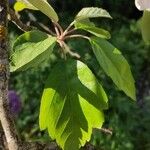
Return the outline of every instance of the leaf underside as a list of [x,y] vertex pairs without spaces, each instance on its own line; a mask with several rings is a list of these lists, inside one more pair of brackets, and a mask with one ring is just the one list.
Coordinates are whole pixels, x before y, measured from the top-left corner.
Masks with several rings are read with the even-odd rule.
[[40,129],[43,130],[47,129],[51,137],[56,140],[59,145],[65,150],[77,150],[87,142],[85,141],[89,141],[92,133],[92,128],[101,128],[104,121],[103,111],[102,110],[108,108],[107,103],[108,99],[102,87],[97,81],[95,77],[92,73],[87,66],[79,61],[73,60],[68,60],[66,61],[62,61],[57,64],[52,70],[46,83],[44,91],[42,97],[40,111],[39,121],[40,125]]
[[95,24],[88,19],[83,19],[85,20],[77,21],[75,23],[75,28],[78,29],[82,29],[96,36],[101,38],[110,39],[111,36],[109,32],[101,28],[96,27]]

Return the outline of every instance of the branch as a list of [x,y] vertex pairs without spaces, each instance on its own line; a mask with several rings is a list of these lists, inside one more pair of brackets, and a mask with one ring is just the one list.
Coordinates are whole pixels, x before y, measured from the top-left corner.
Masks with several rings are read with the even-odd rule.
[[5,135],[7,143],[9,150],[17,150],[18,148],[18,144],[19,140],[17,134],[11,114],[9,110],[8,97],[8,88],[9,70],[8,51],[8,43],[7,38],[8,40],[7,31],[7,26],[8,22],[7,18],[8,8],[8,1],[6,0],[0,0],[0,119]]
[[19,19],[14,11],[14,9],[13,11],[10,7],[9,9],[9,16],[10,18],[9,19],[20,29],[25,32],[26,31],[30,31],[37,28],[30,26],[29,26],[25,24]]
[[30,20],[31,23],[33,23],[33,25],[44,30],[45,31],[54,36],[56,36],[56,34],[46,26],[43,24],[39,22],[38,21],[34,15],[32,13],[28,12],[28,16]]
[[2,128],[0,123],[0,150],[9,149],[5,147],[7,147],[6,144],[6,139],[4,133],[2,129]]

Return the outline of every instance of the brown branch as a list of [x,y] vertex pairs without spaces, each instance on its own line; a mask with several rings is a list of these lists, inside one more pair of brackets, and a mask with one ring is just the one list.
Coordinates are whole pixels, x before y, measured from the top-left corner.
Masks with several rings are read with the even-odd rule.
[[6,143],[6,139],[4,133],[2,129],[1,124],[0,125],[0,150],[5,150],[3,149],[7,150],[8,148]]
[[19,140],[17,134],[11,114],[9,110],[8,97],[8,88],[9,70],[8,51],[8,43],[7,38],[8,40],[7,31],[7,27],[8,21],[7,17],[8,13],[8,1],[6,0],[0,0],[0,119],[2,126],[3,130],[5,134],[6,139],[9,150],[17,150],[18,148],[18,144]]
[[25,24],[19,19],[14,11],[14,9],[13,11],[10,7],[9,9],[9,16],[10,18],[9,19],[20,29],[25,32],[25,31],[29,31],[37,28],[30,26],[29,26]]

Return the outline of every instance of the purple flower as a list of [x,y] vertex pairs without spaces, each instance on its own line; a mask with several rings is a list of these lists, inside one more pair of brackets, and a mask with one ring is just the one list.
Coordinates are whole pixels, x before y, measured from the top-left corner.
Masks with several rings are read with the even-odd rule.
[[15,91],[11,90],[8,92],[8,96],[10,109],[13,114],[14,115],[18,115],[19,111],[20,113],[21,107],[21,101],[19,96]]
[[16,0],[9,0],[9,4],[13,4],[15,1]]

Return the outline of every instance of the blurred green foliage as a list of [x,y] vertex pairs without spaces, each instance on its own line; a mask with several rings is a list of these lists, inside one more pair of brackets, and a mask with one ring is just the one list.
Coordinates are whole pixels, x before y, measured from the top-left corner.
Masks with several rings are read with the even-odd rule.
[[[111,32],[112,38],[110,39],[113,44],[120,49],[123,54],[128,60],[131,66],[132,71],[136,81],[137,89],[137,98],[138,102],[133,102],[113,85],[111,80],[104,76],[102,69],[98,65],[88,44],[85,40],[79,38],[76,42],[70,40],[69,44],[73,50],[77,50],[81,54],[83,61],[87,62],[89,66],[102,83],[109,96],[109,110],[105,111],[106,116],[106,120],[104,127],[112,130],[113,134],[110,135],[98,130],[94,130],[91,143],[95,145],[97,150],[150,150],[150,95],[147,91],[150,91],[150,52],[149,47],[145,46],[136,22],[139,17],[140,19],[141,13],[134,7],[134,1],[130,2],[125,0],[108,0],[110,1],[102,0],[76,0],[75,4],[73,0],[66,1],[53,0],[53,5],[59,13],[61,17],[61,22],[66,27],[73,17],[82,7],[91,6],[103,7],[109,11],[113,17],[113,20],[99,19],[98,25],[106,29]],[[42,140],[47,141],[49,140],[47,134],[39,131],[38,120],[40,100],[45,80],[58,57],[56,52],[47,63],[46,62],[37,68],[23,72],[19,72],[11,74],[10,81],[10,89],[16,90],[21,97],[23,107],[21,112],[16,120],[17,126],[22,138],[25,140]],[[13,45],[14,39],[21,33],[11,22],[9,31],[10,35],[10,45]],[[48,19],[41,14],[37,13],[36,18],[41,21],[42,20],[45,24],[49,25]],[[25,11],[22,18],[24,22],[28,22],[28,12]],[[80,39],[81,45],[77,44]]]

